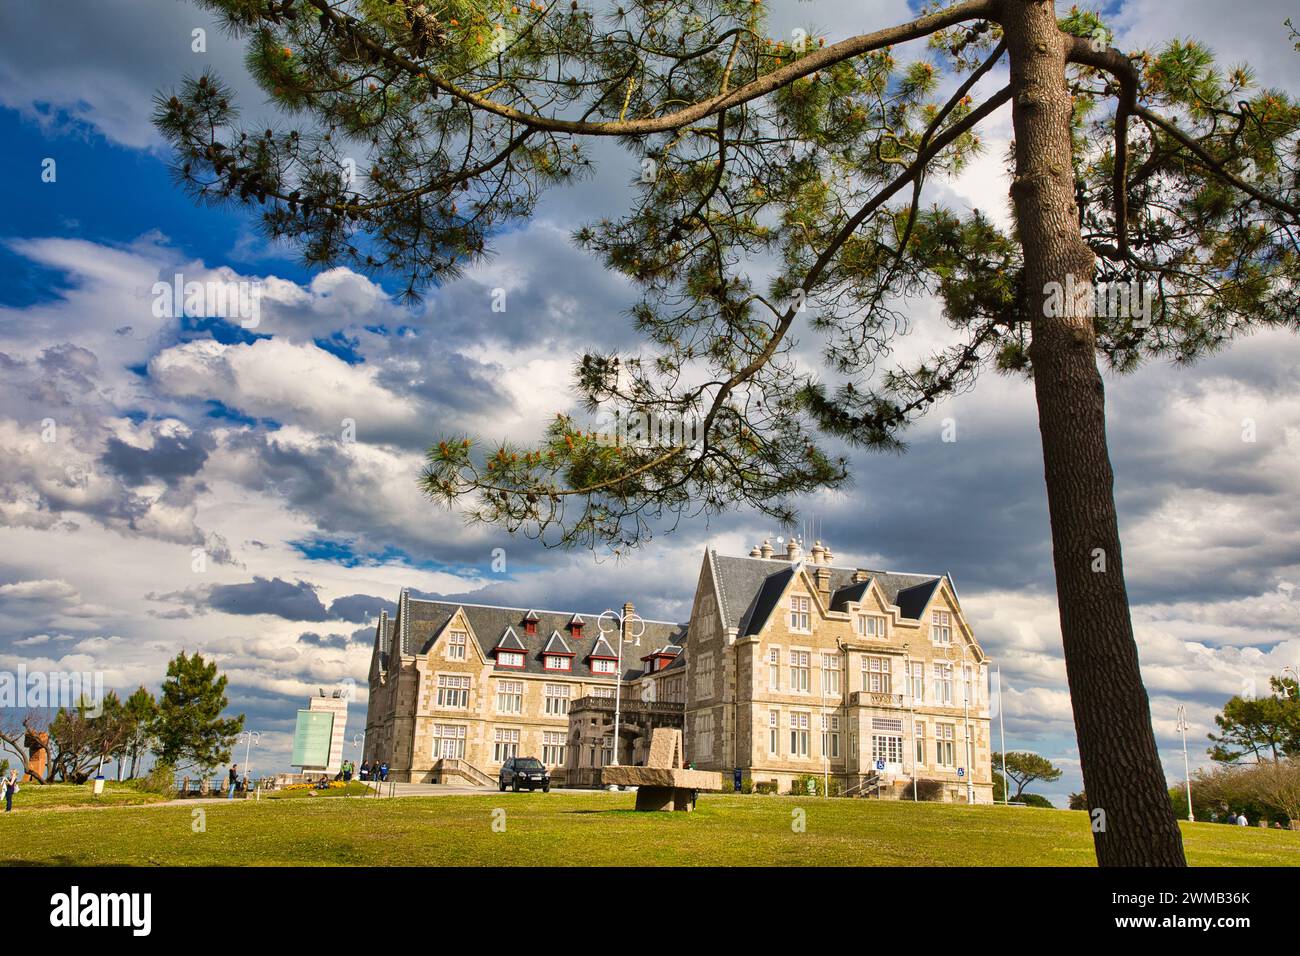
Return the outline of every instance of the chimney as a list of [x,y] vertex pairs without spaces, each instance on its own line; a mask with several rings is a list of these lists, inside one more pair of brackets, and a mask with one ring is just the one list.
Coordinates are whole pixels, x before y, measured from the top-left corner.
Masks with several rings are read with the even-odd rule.
[[815,572],[815,578],[817,590],[822,594],[824,599],[823,603],[829,605],[829,601],[831,594],[831,589],[830,584],[831,580],[830,569],[824,565],[819,565]]
[[792,537],[787,544],[786,553],[786,559],[792,563],[798,560],[801,556],[801,549],[798,543]]
[[769,539],[764,539],[760,549],[760,557],[764,559],[770,559],[774,553]]
[[828,566],[833,565],[833,555],[829,546],[825,546],[823,550],[823,563]]
[[749,553],[749,557],[753,558],[757,558],[762,557],[762,553],[760,547],[756,544]]
[[811,563],[819,566],[829,562],[826,561],[826,550],[820,541],[816,541],[811,551]]
[[861,569],[856,569],[852,579],[854,583],[862,583],[869,579],[870,575],[868,571]]
[[634,646],[639,646],[639,639],[636,635],[639,629],[632,626],[632,619],[635,609],[633,603],[629,601],[623,605],[622,612],[623,616],[622,629],[622,639],[625,644],[630,644]]

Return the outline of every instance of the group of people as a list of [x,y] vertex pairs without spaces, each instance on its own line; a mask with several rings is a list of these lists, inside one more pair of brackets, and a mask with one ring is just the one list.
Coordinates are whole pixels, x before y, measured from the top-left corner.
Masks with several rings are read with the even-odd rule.
[[372,780],[382,782],[387,782],[389,771],[389,765],[385,762],[381,763],[377,761],[369,764],[363,761],[359,769],[359,779],[363,780]]

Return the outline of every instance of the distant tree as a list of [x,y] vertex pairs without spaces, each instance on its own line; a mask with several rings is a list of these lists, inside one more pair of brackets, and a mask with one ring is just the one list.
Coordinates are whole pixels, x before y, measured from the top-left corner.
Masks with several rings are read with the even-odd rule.
[[1247,790],[1261,803],[1278,815],[1285,817],[1293,829],[1300,827],[1300,759],[1291,758],[1270,762],[1264,762],[1244,770]]
[[1026,793],[1017,798],[1023,803],[1028,806],[1033,807],[1053,809],[1054,805],[1048,798],[1039,794],[1030,793]]
[[1269,681],[1273,694],[1265,697],[1235,695],[1227,701],[1221,713],[1214,717],[1220,732],[1206,735],[1215,745],[1207,751],[1216,762],[1233,763],[1248,755],[1253,755],[1257,762],[1266,758],[1276,761],[1282,757],[1300,755],[1300,696],[1296,681],[1289,678],[1271,677]]
[[[1035,781],[1053,782],[1061,777],[1062,771],[1045,758],[1031,752],[1009,752],[1005,754],[1006,774],[1017,787],[1011,800],[1021,800],[1024,788]],[[1001,766],[1004,756],[994,752],[992,759],[993,764]]]
[[221,716],[228,704],[226,695],[227,677],[218,674],[216,663],[207,663],[199,653],[189,657],[182,651],[168,666],[152,727],[152,735],[156,740],[156,753],[160,761],[179,769],[196,768],[205,773],[229,759],[234,741],[243,726],[244,715],[226,719]]
[[994,769],[992,774],[993,778],[993,798],[995,803],[1005,802],[1006,798],[1006,792],[1007,788],[1005,779],[998,770]]
[[129,777],[133,778],[138,775],[141,756],[148,752],[152,726],[158,711],[157,703],[153,695],[141,685],[126,701],[125,708],[130,719],[130,723],[125,746],[125,755],[130,761]]
[[49,765],[46,779],[78,783],[86,781],[102,764],[121,748],[126,732],[126,722],[122,704],[115,692],[109,691],[98,704],[84,697],[73,707],[59,709],[49,724]]
[[1069,797],[1069,809],[1074,810],[1087,810],[1086,791],[1081,791],[1076,793],[1071,793]]

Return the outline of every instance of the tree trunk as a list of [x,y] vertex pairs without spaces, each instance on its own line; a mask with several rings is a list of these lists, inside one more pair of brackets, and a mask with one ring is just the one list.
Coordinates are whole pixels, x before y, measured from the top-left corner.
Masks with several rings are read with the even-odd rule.
[[1050,283],[1091,285],[1095,256],[1082,240],[1075,201],[1070,126],[1073,104],[1065,82],[1067,44],[1057,27],[1054,4],[1045,0],[1004,0],[1002,21],[1011,62],[1016,167],[1012,195],[1024,256],[1024,280],[1032,332],[1030,351],[1041,432],[1063,646],[1083,776],[1098,863],[1103,866],[1184,866],[1185,857],[1151,726],[1148,698],[1141,678],[1123,574],[1111,468],[1106,441],[1103,385],[1097,366],[1090,296],[1080,313],[1047,318],[1043,309]]

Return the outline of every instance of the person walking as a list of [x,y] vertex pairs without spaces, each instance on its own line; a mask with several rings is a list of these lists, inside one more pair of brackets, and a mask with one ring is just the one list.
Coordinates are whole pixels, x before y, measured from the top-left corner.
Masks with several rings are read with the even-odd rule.
[[1248,820],[1244,813],[1238,815],[1238,817],[1236,822],[1238,826],[1244,827],[1249,825]]
[[383,762],[380,767],[380,778],[381,782],[386,782],[388,777],[389,767],[387,763]]
[[346,761],[343,765],[344,783],[350,783],[353,775],[353,765],[350,761]]
[[236,791],[238,784],[238,768],[237,764],[231,764],[228,775],[228,799],[232,800]]
[[13,796],[18,793],[19,789],[17,771],[11,768],[7,776],[0,783],[0,788],[3,792],[6,813],[11,812]]
[[359,778],[362,782],[368,780],[369,772],[369,765],[364,759],[359,768]]

